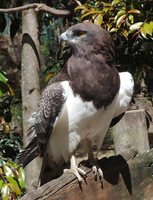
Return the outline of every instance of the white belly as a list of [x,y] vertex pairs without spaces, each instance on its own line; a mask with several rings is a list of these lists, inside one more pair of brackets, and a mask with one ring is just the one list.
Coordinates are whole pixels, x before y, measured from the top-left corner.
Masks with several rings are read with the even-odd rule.
[[78,95],[74,96],[72,91],[67,82],[66,81],[62,83],[67,93],[67,100],[59,117],[56,121],[55,125],[47,146],[47,152],[52,154],[53,160],[57,163],[64,159],[65,163],[69,160],[70,156],[78,147],[81,142],[85,139],[87,139],[91,141],[96,140],[99,147],[101,146],[104,137],[106,133],[113,116],[114,112],[114,105],[116,101],[116,97],[110,106],[106,109],[102,108],[97,111],[91,102],[83,102],[81,98]]

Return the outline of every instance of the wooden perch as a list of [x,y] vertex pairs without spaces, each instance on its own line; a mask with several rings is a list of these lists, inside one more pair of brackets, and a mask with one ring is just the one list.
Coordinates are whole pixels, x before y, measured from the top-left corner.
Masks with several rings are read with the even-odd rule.
[[34,3],[26,5],[13,8],[2,9],[1,7],[0,12],[1,13],[17,12],[33,8],[33,10],[34,8],[36,12],[43,11],[50,13],[54,15],[63,16],[69,15],[72,13],[69,10],[59,9],[52,8],[44,4]]
[[96,181],[92,172],[90,168],[81,167],[87,172],[87,176],[80,187],[77,180],[73,175],[65,172],[62,176],[57,179],[47,183],[35,191],[30,192],[19,200],[80,200],[104,200],[117,199],[122,200],[120,199],[128,200],[132,199],[137,200],[151,199],[153,196],[153,177],[152,179],[153,167],[152,165],[153,161],[153,149],[149,153],[145,153],[136,157],[135,159],[131,159],[127,162],[124,157],[120,155],[102,158],[98,163],[102,169],[104,174],[104,187],[102,188],[99,180]]

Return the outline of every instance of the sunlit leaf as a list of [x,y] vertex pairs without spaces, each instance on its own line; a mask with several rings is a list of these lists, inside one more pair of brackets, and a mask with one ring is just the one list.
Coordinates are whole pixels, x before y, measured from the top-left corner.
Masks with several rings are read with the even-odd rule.
[[98,11],[94,10],[95,11],[90,11],[86,13],[83,15],[82,15],[81,19],[82,19],[92,14],[98,14],[102,12]]
[[25,186],[25,172],[23,168],[21,167],[20,166],[19,172],[18,181],[21,188],[24,188]]
[[113,0],[111,4],[114,5],[120,2],[120,0]]
[[147,39],[146,33],[143,26],[142,28],[141,26],[140,31],[141,35],[145,38]]
[[0,81],[6,84],[8,81],[8,79],[6,77],[4,71],[2,74],[0,71]]
[[110,32],[117,32],[118,30],[118,28],[113,28],[108,31]]
[[114,22],[116,22],[119,17],[123,15],[125,15],[126,11],[125,13],[125,10],[120,10],[122,11],[119,11],[116,15],[114,19]]
[[126,13],[131,14],[137,14],[141,13],[139,10],[135,9],[131,10],[130,10]]
[[101,26],[103,20],[103,16],[99,14],[100,15],[97,15],[94,19],[94,23],[100,26]]
[[147,34],[151,36],[152,36],[152,32],[153,34],[152,30],[152,26],[150,24],[146,23],[144,23],[143,27],[146,34]]
[[82,5],[81,6],[77,6],[75,9],[75,11],[80,10],[89,11],[89,10],[86,6]]
[[3,180],[0,180],[0,189],[1,191],[4,181]]
[[143,22],[137,22],[139,23],[135,23],[131,25],[129,29],[130,29],[131,32],[133,32],[139,29],[140,29],[141,25],[142,27]]
[[153,21],[152,21],[149,23],[152,29],[153,29]]
[[7,177],[14,177],[14,175],[11,169],[10,170],[10,166],[9,168],[5,163],[4,167],[4,171]]
[[10,189],[8,185],[6,184],[5,183],[2,187],[1,192],[2,196],[2,200],[9,200]]
[[108,3],[106,3],[102,1],[101,3],[105,6],[103,7],[112,7],[112,4]]
[[134,16],[130,14],[128,17],[128,18],[133,25],[134,22]]
[[119,17],[117,21],[116,26],[119,28],[122,24],[124,21],[126,17],[126,15],[123,15]]
[[105,7],[100,11],[103,15],[104,14],[108,13],[111,9],[111,7]]
[[19,187],[17,181],[16,183],[16,179],[15,181],[12,177],[7,178],[8,182],[9,181],[8,185],[17,196],[21,195],[21,189]]

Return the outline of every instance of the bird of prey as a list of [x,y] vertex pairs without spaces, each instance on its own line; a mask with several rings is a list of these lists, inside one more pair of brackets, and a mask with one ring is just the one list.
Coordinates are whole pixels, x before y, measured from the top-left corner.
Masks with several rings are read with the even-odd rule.
[[[56,177],[57,173],[64,164],[70,163],[70,169],[64,170],[74,173],[80,182],[83,176],[80,175],[85,175],[84,171],[78,167],[76,163],[75,154],[83,143],[84,151],[88,153],[88,159],[93,161],[93,170],[96,165],[96,159],[93,154],[91,145],[96,144],[98,151],[101,148],[105,134],[110,126],[112,126],[120,120],[129,106],[133,93],[134,82],[131,74],[127,72],[119,73],[118,72],[115,67],[115,54],[114,45],[111,37],[108,32],[97,25],[89,22],[85,22],[74,25],[60,35],[60,39],[65,41],[71,48],[72,52],[71,56],[66,61],[62,71],[54,78],[50,82],[43,92],[40,100],[38,110],[34,113],[30,119],[31,125],[29,131],[32,136],[31,141],[20,156],[19,163],[22,163],[24,167],[33,159],[39,155],[43,158],[42,168],[40,178],[41,185]],[[98,175],[102,176],[102,172],[100,170]]]

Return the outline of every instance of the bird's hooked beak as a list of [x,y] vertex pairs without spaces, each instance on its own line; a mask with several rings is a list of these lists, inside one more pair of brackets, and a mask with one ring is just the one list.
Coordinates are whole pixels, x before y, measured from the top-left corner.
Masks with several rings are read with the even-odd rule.
[[67,41],[69,40],[69,33],[66,31],[59,36],[60,50],[60,55],[61,53],[60,57],[62,57],[65,53],[66,55],[68,51],[68,55],[70,51],[70,46],[69,46]]
[[63,41],[67,41],[68,39],[68,35],[67,31],[63,33],[59,36],[59,43],[61,43]]
[[67,30],[68,31],[63,32],[59,37],[59,42],[61,43],[63,41],[68,42],[72,40],[72,37],[73,33],[72,32]]
[[65,48],[66,46],[67,48],[67,42],[66,44],[67,38],[67,33],[66,32],[62,33],[59,37],[59,41],[61,50],[60,50],[63,54],[63,52]]

